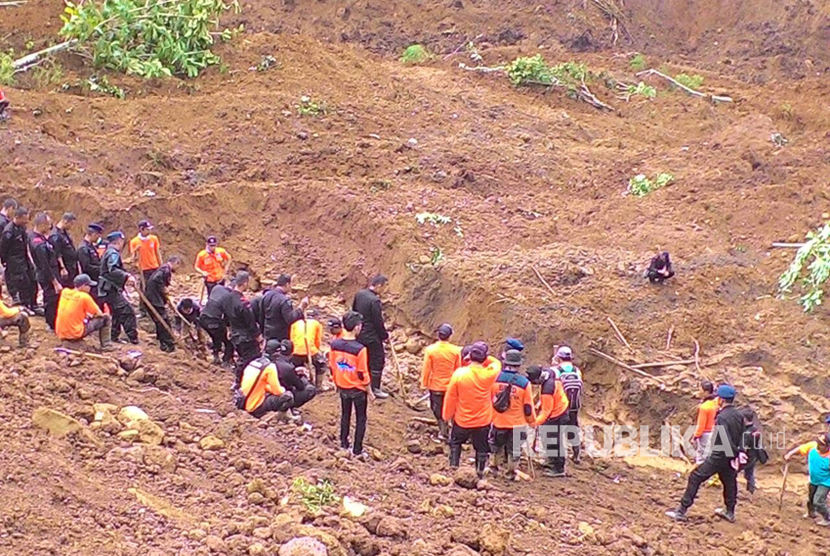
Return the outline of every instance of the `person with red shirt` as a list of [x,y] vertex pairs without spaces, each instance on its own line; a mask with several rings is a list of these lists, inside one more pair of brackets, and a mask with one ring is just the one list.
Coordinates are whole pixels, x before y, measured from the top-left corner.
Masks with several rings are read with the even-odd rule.
[[567,451],[566,438],[566,428],[569,424],[569,402],[561,381],[557,377],[555,371],[551,369],[543,369],[539,366],[531,366],[528,370],[527,376],[532,383],[541,385],[541,407],[535,422],[536,427],[544,427],[539,431],[542,436],[549,467],[545,472],[547,476],[556,478],[565,477],[565,467]]
[[206,245],[205,249],[199,252],[195,261],[194,268],[204,279],[206,291],[208,296],[216,285],[225,285],[225,276],[227,275],[232,259],[229,253],[223,248],[218,246],[218,239],[214,236],[209,236],[206,241]]
[[[530,381],[518,372],[523,362],[520,350],[508,349],[503,356],[503,368],[492,388],[492,395],[494,408],[491,437],[494,451],[492,469],[497,470],[503,461],[506,465],[506,478],[513,480],[517,479],[517,459],[520,455],[521,442],[516,443],[517,438],[527,437],[527,427],[535,425],[536,419]],[[499,403],[501,396],[508,396],[508,403],[502,412]],[[504,393],[508,388],[510,393]]]
[[439,340],[424,349],[424,360],[422,368],[421,386],[429,391],[430,406],[439,426],[439,440],[447,440],[449,430],[448,423],[442,419],[443,402],[448,385],[454,371],[462,366],[460,354],[462,348],[448,341],[453,333],[452,327],[445,323],[438,327],[436,333]]

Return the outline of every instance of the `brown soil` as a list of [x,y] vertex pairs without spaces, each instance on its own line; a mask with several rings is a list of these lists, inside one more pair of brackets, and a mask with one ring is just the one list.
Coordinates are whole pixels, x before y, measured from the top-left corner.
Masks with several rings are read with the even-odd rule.
[[[796,303],[775,299],[776,282],[793,253],[768,249],[773,240],[798,240],[829,213],[827,137],[827,9],[810,1],[629,2],[626,27],[615,46],[606,17],[590,2],[395,1],[285,2],[249,5],[229,23],[246,23],[247,33],[220,48],[229,72],[213,69],[197,80],[146,82],[110,75],[129,94],[126,101],[85,94],[74,84],[91,73],[77,58],[62,56],[66,92],[24,76],[7,93],[13,104],[12,120],[0,124],[0,187],[40,210],[67,211],[129,230],[143,217],[154,219],[167,251],[193,256],[206,233],[218,233],[237,259],[263,276],[290,269],[312,295],[347,300],[369,275],[380,270],[393,278],[387,308],[399,341],[450,320],[461,340],[484,338],[495,344],[509,333],[524,338],[535,361],[545,361],[555,343],[574,345],[590,386],[587,413],[595,423],[658,424],[675,410],[674,424],[690,415],[698,375],[693,365],[649,370],[668,385],[664,390],[590,355],[591,346],[630,362],[690,357],[699,340],[703,376],[735,382],[743,399],[758,409],[767,428],[806,436],[816,430],[829,391],[826,310],[805,316]],[[661,514],[678,500],[685,478],[619,461],[585,464],[568,481],[510,485],[496,481],[496,492],[429,486],[429,474],[446,471],[444,456],[406,453],[403,441],[415,438],[429,447],[428,431],[412,427],[410,411],[394,400],[371,408],[369,440],[383,459],[363,464],[335,458],[336,399],[325,395],[309,408],[310,435],[285,426],[263,428],[229,409],[227,376],[182,355],[166,356],[146,344],[144,361],[157,391],[86,362],[66,368],[38,323],[40,346],[26,355],[0,352],[3,432],[0,547],[13,554],[207,554],[212,546],[239,555],[258,542],[271,554],[281,538],[255,538],[254,530],[298,509],[296,499],[279,504],[296,476],[331,477],[340,494],[355,497],[378,513],[406,519],[409,539],[379,536],[335,514],[305,520],[339,538],[348,554],[448,554],[454,528],[499,524],[512,529],[511,553],[634,554],[818,554],[804,542],[816,531],[798,518],[797,496],[791,493],[779,518],[776,469],[769,469],[762,494],[740,504],[740,526],[723,525],[708,518],[718,493],[704,491],[690,526],[671,526]],[[474,39],[490,66],[540,51],[551,61],[577,59],[620,78],[633,79],[627,53],[643,51],[653,66],[704,75],[706,91],[731,94],[737,103],[717,106],[659,87],[657,100],[623,103],[602,87],[594,91],[618,110],[607,114],[556,93],[514,89],[505,79],[462,71],[463,52],[447,58],[460,44]],[[75,437],[52,439],[31,425],[32,412],[43,405],[88,420],[92,402],[139,406],[165,428],[163,449],[135,448],[101,432],[102,447]],[[0,10],[0,48],[44,47],[58,33],[60,3],[51,1]],[[679,276],[666,287],[649,287],[641,278],[644,265],[657,248],[671,251]],[[677,182],[640,200],[624,195],[628,177],[672,171]],[[396,60],[403,47],[418,40],[438,54],[431,64],[411,68]],[[302,94],[326,102],[330,112],[322,118],[300,118],[295,109]],[[260,477],[276,500],[250,504],[245,486]],[[443,227],[416,224],[417,212],[443,213],[454,221]],[[225,450],[206,453],[194,441],[209,433],[226,441]],[[632,355],[616,342],[606,317],[613,317],[635,349]],[[248,71],[267,53],[281,64],[265,74]],[[444,518],[428,508],[448,503],[456,515]],[[434,246],[445,254],[437,268],[426,262]],[[152,494],[156,502],[142,504],[129,488]],[[790,140],[782,149],[769,140],[776,131]],[[535,266],[557,293],[548,292],[531,268]],[[668,328],[674,327],[673,348],[664,351]]]

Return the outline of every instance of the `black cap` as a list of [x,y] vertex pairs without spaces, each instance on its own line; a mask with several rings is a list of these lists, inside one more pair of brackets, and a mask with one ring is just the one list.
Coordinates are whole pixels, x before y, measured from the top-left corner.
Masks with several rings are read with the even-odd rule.
[[332,318],[328,320],[327,325],[331,328],[342,328],[342,322],[337,318]]
[[73,282],[74,288],[78,288],[84,286],[97,286],[97,282],[92,280],[89,275],[85,274],[80,274],[74,278]]
[[143,220],[139,221],[138,226],[139,229],[153,229],[153,225],[150,221],[145,219],[146,220]]
[[88,231],[93,232],[99,233],[103,233],[104,229],[102,225],[98,223],[94,222],[88,225]]
[[280,354],[285,356],[290,355],[293,353],[294,348],[293,341],[285,339],[280,342]]
[[62,219],[68,222],[77,220],[77,218],[75,214],[70,212],[67,212],[62,215]]
[[208,236],[206,240],[206,244],[212,246],[216,246],[218,243],[218,239],[214,236]]
[[521,365],[523,361],[523,359],[520,351],[513,349],[506,351],[503,363],[507,366],[517,367]]
[[449,338],[453,333],[453,329],[451,325],[447,323],[443,323],[437,328],[436,332],[440,337],[445,338]]
[[280,352],[281,344],[280,340],[274,339],[270,339],[266,342],[265,349],[265,353],[270,356]]

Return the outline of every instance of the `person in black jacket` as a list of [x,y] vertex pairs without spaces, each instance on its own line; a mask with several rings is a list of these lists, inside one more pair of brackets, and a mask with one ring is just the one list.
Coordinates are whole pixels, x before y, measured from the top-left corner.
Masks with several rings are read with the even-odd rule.
[[[232,288],[230,294],[224,299],[223,310],[228,320],[231,329],[230,340],[238,356],[235,368],[235,386],[240,383],[242,373],[249,363],[262,356],[261,345],[261,332],[256,320],[250,303],[243,294],[249,287],[250,277],[248,272],[240,271],[231,282]],[[215,286],[215,291],[222,286]]]
[[114,231],[107,235],[108,246],[101,261],[98,285],[99,300],[108,305],[112,316],[112,327],[111,334],[113,343],[118,341],[122,328],[130,343],[135,345],[139,343],[135,312],[124,295],[124,290],[126,286],[136,287],[136,279],[124,269],[121,253],[126,243],[125,235],[120,231]]
[[266,351],[270,356],[272,361],[276,364],[280,383],[283,387],[292,392],[294,400],[291,406],[291,419],[298,423],[303,421],[301,415],[294,410],[304,405],[316,396],[318,392],[317,388],[309,382],[307,376],[297,371],[297,366],[292,363],[291,359],[294,347],[290,340],[279,341],[270,339],[266,344]]
[[363,326],[357,340],[367,348],[372,390],[378,399],[388,398],[389,394],[380,389],[383,371],[385,364],[385,355],[383,342],[387,340],[389,336],[384,323],[381,301],[379,295],[383,292],[389,280],[383,275],[377,275],[371,279],[368,288],[359,291],[355,296],[353,303],[352,310],[362,315],[363,319]]
[[149,311],[156,328],[156,336],[159,341],[161,350],[169,353],[175,351],[175,341],[168,329],[173,327],[167,311],[167,305],[172,305],[167,291],[172,281],[172,276],[181,265],[182,261],[180,257],[174,255],[152,273],[146,283],[145,296],[157,313],[158,317],[152,311]]
[[294,308],[291,300],[288,296],[291,290],[291,276],[287,274],[282,274],[277,278],[276,287],[268,291],[263,297],[261,303],[263,334],[266,340],[274,339],[281,340],[289,339],[290,325],[303,318],[303,313],[309,303],[308,297],[303,298],[298,308]]
[[69,231],[76,221],[76,216],[70,212],[66,212],[55,226],[49,238],[49,242],[53,245],[56,256],[60,266],[60,281],[63,287],[74,287],[74,279],[79,273],[79,264],[77,251],[70,235]]
[[[81,272],[88,275],[93,282],[98,282],[100,273],[101,260],[98,251],[97,246],[104,228],[99,223],[90,223],[88,227],[81,244],[77,250],[77,256]],[[102,303],[99,298],[97,288],[93,288],[90,293],[97,304],[101,307]]]
[[[212,363],[217,365],[221,364],[223,367],[230,368],[234,354],[234,347],[228,335],[228,323],[224,308],[227,300],[231,294],[230,288],[222,285],[218,285],[213,288],[206,304],[202,310],[199,322],[211,339],[211,348],[214,357]],[[219,355],[224,347],[224,353],[221,361]]]
[[15,304],[24,306],[33,312],[42,314],[37,307],[37,299],[38,289],[35,270],[30,253],[29,240],[27,230],[30,212],[26,207],[19,207],[15,210],[13,220],[5,226],[0,237],[0,260],[4,266],[5,272],[5,279],[9,292]]
[[668,252],[662,252],[652,258],[649,267],[645,273],[645,277],[648,278],[651,283],[661,283],[673,277],[675,274],[672,268],[670,257]]
[[52,228],[52,220],[46,212],[40,212],[33,219],[33,233],[30,247],[33,260],[35,265],[37,281],[43,291],[44,316],[49,327],[54,331],[60,293],[62,286],[59,280],[60,276],[60,270],[55,249],[48,239],[48,235]]
[[14,214],[19,205],[18,201],[13,198],[7,198],[3,203],[2,207],[0,207],[0,234],[4,230],[7,225],[11,222],[14,217]]
[[761,426],[756,413],[751,407],[747,406],[740,409],[741,414],[744,418],[745,430],[743,438],[743,445],[746,451],[747,457],[746,467],[742,470],[747,483],[747,490],[750,494],[754,494],[757,488],[755,476],[755,469],[758,463],[765,464],[769,458],[768,454],[763,446]]
[[666,513],[670,518],[680,521],[685,520],[687,511],[693,504],[701,485],[716,474],[723,486],[724,508],[715,509],[716,516],[734,523],[738,490],[737,477],[741,464],[741,460],[746,458],[743,442],[746,428],[744,416],[738,408],[733,405],[736,394],[735,388],[729,385],[720,385],[717,390],[720,406],[719,412],[716,418],[711,445],[711,451],[706,460],[692,471],[689,477],[686,490],[677,509]]

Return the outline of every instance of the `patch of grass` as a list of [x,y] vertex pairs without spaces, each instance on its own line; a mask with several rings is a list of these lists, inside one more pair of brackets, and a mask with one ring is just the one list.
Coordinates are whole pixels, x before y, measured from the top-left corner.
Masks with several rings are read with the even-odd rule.
[[643,197],[655,190],[661,188],[670,183],[674,180],[674,175],[664,172],[657,175],[655,179],[651,180],[644,174],[640,174],[634,177],[629,180],[628,192],[633,195],[639,197]]
[[413,44],[406,48],[403,52],[400,58],[400,61],[405,64],[419,64],[427,62],[432,58],[432,54],[422,45],[418,44]]
[[317,117],[325,115],[328,113],[328,109],[325,103],[321,101],[317,101],[308,96],[305,95],[301,97],[300,102],[297,106],[297,111],[300,116],[304,116]]
[[13,50],[6,53],[0,52],[0,85],[10,85],[14,83]]
[[704,81],[704,77],[697,74],[691,75],[691,76],[685,73],[681,73],[676,75],[674,79],[679,83],[685,86],[694,90],[698,90],[702,85]]
[[629,85],[626,89],[625,93],[628,100],[633,96],[641,96],[649,99],[656,98],[657,94],[656,88],[652,86],[648,85],[643,82],[639,82],[636,86],[634,85]]
[[637,53],[631,57],[629,61],[629,65],[633,70],[637,71],[641,71],[645,69],[647,65],[647,60],[645,56],[641,53]]
[[431,248],[430,255],[430,263],[432,266],[436,266],[443,261],[444,257],[443,250],[439,247],[435,246]]
[[310,512],[315,513],[319,512],[323,507],[335,504],[340,501],[340,497],[335,493],[333,484],[328,479],[324,479],[316,484],[311,484],[303,478],[296,478],[292,485],[293,490],[299,495],[302,503]]
[[256,67],[256,72],[264,72],[274,67],[278,67],[278,61],[274,56],[269,54],[270,55],[264,55],[259,62]]
[[125,91],[120,87],[111,84],[106,76],[101,76],[93,75],[83,82],[82,86],[90,91],[99,93],[109,95],[122,100],[125,99],[126,95]]
[[61,65],[52,61],[47,61],[47,62],[37,67],[32,70],[32,77],[35,83],[39,87],[48,87],[61,83],[64,77],[63,69]]

